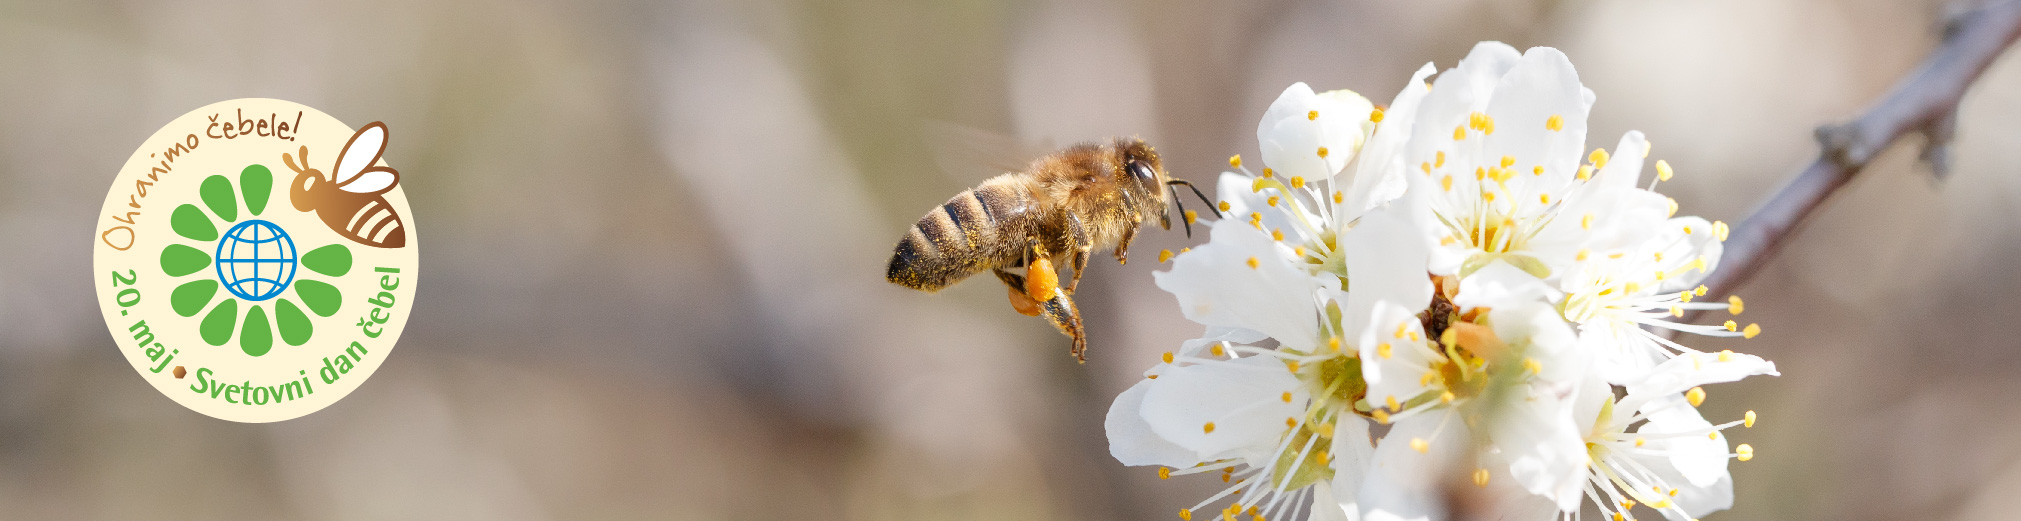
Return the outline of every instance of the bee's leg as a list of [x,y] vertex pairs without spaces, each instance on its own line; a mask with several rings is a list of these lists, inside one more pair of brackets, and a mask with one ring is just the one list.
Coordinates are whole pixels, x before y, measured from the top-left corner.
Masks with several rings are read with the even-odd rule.
[[1067,217],[1070,246],[1072,250],[1071,263],[1073,275],[1065,289],[1068,294],[1074,293],[1085,269],[1092,250],[1092,241],[1078,215],[1069,212]]
[[1022,301],[1032,302],[1038,310],[1036,314],[1044,317],[1065,335],[1073,340],[1072,354],[1081,362],[1085,362],[1086,343],[1081,321],[1068,289],[1059,286],[1059,279],[1052,260],[1041,243],[1034,238],[1029,242],[1027,253],[1029,259],[1025,276],[1021,278],[1007,272],[997,271],[999,278],[1008,284],[1021,281],[1022,295],[1018,290],[1019,286],[1013,286],[1012,299],[1014,307],[1020,306]]
[[1070,353],[1081,363],[1085,363],[1086,341],[1080,318],[1070,296],[1065,291],[1055,292],[1054,297],[1040,303],[1044,317],[1063,333],[1071,338],[1073,344]]
[[1026,293],[1025,284],[1025,277],[998,269],[993,269],[999,279],[1009,287],[1009,299],[1014,309],[1021,314],[1028,316],[1039,316],[1041,312],[1040,303]]
[[1126,228],[1114,252],[1114,256],[1118,260],[1119,264],[1127,264],[1127,251],[1134,238],[1137,228],[1133,225]]

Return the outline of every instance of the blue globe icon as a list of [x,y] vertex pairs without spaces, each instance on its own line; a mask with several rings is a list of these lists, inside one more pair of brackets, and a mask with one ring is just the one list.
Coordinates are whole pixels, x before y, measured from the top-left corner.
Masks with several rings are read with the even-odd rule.
[[219,280],[228,291],[239,298],[250,301],[264,301],[280,295],[291,283],[297,267],[297,252],[288,234],[275,224],[264,220],[249,220],[229,228],[219,241],[216,252],[216,270]]

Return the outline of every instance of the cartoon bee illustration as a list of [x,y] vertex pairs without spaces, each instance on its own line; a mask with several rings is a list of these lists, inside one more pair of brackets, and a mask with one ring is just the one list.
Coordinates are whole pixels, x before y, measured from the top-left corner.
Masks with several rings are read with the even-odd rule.
[[292,204],[300,211],[316,213],[327,226],[344,237],[363,245],[384,248],[404,248],[406,234],[400,217],[383,195],[399,184],[399,174],[395,169],[376,165],[385,150],[388,132],[384,123],[375,121],[360,128],[345,145],[333,167],[333,177],[326,179],[321,171],[309,167],[307,146],[299,149],[300,162],[284,153],[282,157],[288,167],[298,173],[290,188]]
[[[895,247],[887,269],[887,281],[925,292],[939,291],[981,271],[992,271],[1007,286],[1012,306],[1022,314],[1044,317],[1072,341],[1071,355],[1085,363],[1086,342],[1082,322],[1071,297],[1093,251],[1110,248],[1121,263],[1140,223],[1153,218],[1167,230],[1171,224],[1170,207],[1179,204],[1178,186],[1185,186],[1204,202],[1208,199],[1185,180],[1170,178],[1153,148],[1138,138],[1117,138],[1075,145],[1034,160],[1022,171],[1002,174],[958,194],[917,221]],[[1072,278],[1062,286],[1056,266],[1072,268]],[[1194,216],[1179,205],[1188,234]],[[1004,268],[1026,267],[1022,276]]]

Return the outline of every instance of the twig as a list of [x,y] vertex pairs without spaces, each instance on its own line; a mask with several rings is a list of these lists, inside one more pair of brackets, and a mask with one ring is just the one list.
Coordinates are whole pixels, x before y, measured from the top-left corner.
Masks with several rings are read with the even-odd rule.
[[1816,135],[1822,149],[1817,159],[1731,230],[1720,265],[1705,283],[1711,295],[1726,295],[1748,280],[1771,260],[1794,231],[1830,196],[1844,186],[1887,146],[1909,133],[1921,133],[1927,138],[1921,157],[1941,180],[1949,171],[1948,151],[1957,117],[1958,104],[1969,86],[2021,35],[2021,0],[2008,0],[1952,11],[1947,19],[1941,44],[1909,75],[1866,112],[1850,122],[1817,128]]

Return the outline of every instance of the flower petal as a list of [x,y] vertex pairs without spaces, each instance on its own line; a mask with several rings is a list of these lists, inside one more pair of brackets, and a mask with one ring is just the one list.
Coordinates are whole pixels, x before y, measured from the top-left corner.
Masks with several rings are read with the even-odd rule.
[[1160,465],[1177,468],[1189,468],[1201,462],[1193,451],[1172,443],[1155,434],[1144,419],[1142,408],[1143,399],[1149,388],[1149,384],[1156,380],[1144,379],[1117,396],[1107,414],[1105,424],[1112,456],[1122,463],[1129,466]]
[[[1465,422],[1450,416],[1457,413],[1442,412],[1399,420],[1374,451],[1366,478],[1357,497],[1364,519],[1370,521],[1416,521],[1447,518],[1443,494],[1445,479],[1454,476],[1471,443]],[[1412,446],[1422,439],[1425,452],[1419,452]]]
[[[1356,319],[1370,316],[1376,302],[1387,301],[1407,309],[1424,309],[1430,302],[1434,286],[1426,269],[1428,254],[1417,230],[1407,219],[1407,210],[1393,207],[1385,207],[1364,215],[1359,223],[1340,237],[1339,241],[1348,274],[1348,294],[1343,310],[1344,316]],[[1355,330],[1349,329],[1349,336],[1359,336]]]
[[1627,394],[1622,401],[1623,406],[1639,407],[1641,403],[1667,396],[1681,394],[1691,388],[1714,383],[1734,382],[1755,375],[1780,375],[1773,363],[1753,355],[1723,352],[1719,353],[1684,353],[1655,367],[1646,378],[1639,382],[1626,385]]
[[1186,318],[1205,325],[1244,328],[1267,334],[1287,346],[1309,351],[1318,342],[1319,324],[1315,300],[1321,282],[1293,264],[1278,243],[1246,223],[1222,219],[1213,224],[1211,241],[1175,258],[1172,270],[1153,273],[1156,286],[1175,295]]
[[[1286,431],[1285,418],[1298,417],[1303,411],[1306,394],[1296,377],[1275,357],[1254,356],[1233,360],[1176,367],[1145,383],[1147,389],[1142,406],[1142,417],[1158,436],[1195,453],[1197,462],[1236,457],[1251,459],[1271,457],[1277,443]],[[1286,391],[1292,393],[1293,399],[1287,402],[1281,398]]]

